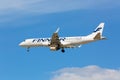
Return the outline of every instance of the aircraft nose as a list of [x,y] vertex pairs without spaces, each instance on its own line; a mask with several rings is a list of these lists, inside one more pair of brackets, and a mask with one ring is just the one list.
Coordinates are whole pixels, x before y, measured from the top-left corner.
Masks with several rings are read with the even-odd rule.
[[24,46],[24,43],[22,42],[18,45],[20,46]]

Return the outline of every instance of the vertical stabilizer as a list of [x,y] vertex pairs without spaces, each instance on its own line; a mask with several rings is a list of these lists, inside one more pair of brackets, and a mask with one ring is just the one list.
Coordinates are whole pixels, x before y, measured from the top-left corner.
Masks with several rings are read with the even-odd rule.
[[102,35],[103,30],[104,26],[104,23],[100,23],[98,27],[94,30],[94,33],[100,33]]
[[97,40],[98,38],[98,40],[103,38],[102,35],[104,27],[104,23],[100,23],[96,29],[94,30],[92,34],[91,34],[87,36]]

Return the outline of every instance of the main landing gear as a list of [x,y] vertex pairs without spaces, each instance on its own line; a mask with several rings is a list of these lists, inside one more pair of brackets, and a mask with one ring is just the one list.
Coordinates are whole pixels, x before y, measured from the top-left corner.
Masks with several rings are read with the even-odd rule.
[[63,54],[65,51],[63,47],[61,51]]

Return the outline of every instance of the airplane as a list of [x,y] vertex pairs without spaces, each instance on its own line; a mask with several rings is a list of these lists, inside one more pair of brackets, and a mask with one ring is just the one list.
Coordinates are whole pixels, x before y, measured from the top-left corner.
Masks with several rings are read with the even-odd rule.
[[80,36],[66,37],[59,37],[58,33],[60,28],[57,29],[56,32],[53,33],[51,37],[52,38],[36,38],[26,39],[22,42],[19,44],[19,46],[27,48],[27,52],[29,52],[29,48],[34,47],[41,47],[41,46],[45,47],[49,47],[51,51],[57,51],[61,49],[61,52],[65,53],[63,52],[65,52],[65,48],[73,48],[80,47],[81,45],[96,41],[101,40],[107,39],[106,38],[102,36],[104,25],[103,21],[102,23],[100,23],[96,29],[90,34],[86,36]]

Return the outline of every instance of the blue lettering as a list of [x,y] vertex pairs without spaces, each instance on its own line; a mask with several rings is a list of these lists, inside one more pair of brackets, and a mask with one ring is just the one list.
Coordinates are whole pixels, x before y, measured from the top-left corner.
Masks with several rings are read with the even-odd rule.
[[95,32],[99,31],[103,28],[100,27],[98,28],[93,32]]

